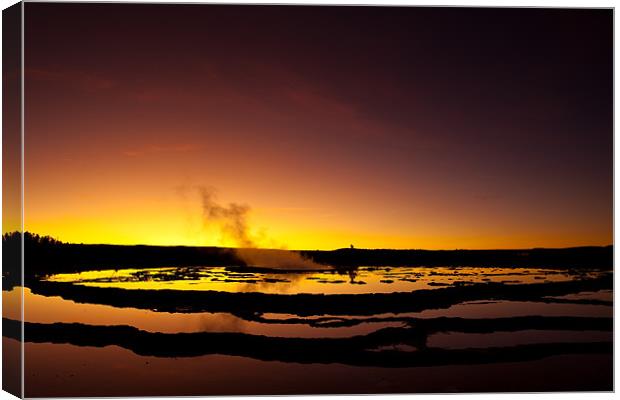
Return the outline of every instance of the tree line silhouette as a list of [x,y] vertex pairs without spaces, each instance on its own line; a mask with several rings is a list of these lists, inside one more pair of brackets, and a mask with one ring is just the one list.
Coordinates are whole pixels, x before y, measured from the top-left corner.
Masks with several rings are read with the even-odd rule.
[[[23,237],[24,271],[26,280],[37,275],[64,272],[74,272],[93,269],[114,268],[174,266],[230,266],[251,267],[238,256],[234,248],[178,246],[120,245],[66,243],[50,237],[24,231]],[[531,267],[592,268],[613,269],[613,246],[601,247],[579,247],[559,249],[493,250],[406,250],[346,248],[334,250],[307,250],[298,252],[315,262],[346,271],[361,265],[374,266],[466,266]],[[20,280],[22,249],[22,234],[17,231],[3,234],[3,282],[15,283]],[[269,250],[285,252],[289,250]]]

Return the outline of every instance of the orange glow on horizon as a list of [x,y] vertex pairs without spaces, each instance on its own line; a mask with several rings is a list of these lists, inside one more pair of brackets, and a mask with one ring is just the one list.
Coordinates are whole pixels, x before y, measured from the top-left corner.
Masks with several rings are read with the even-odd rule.
[[[608,245],[612,243],[604,235],[596,236],[560,235],[552,233],[534,235],[523,232],[512,234],[495,234],[491,232],[485,234],[469,235],[465,232],[443,233],[439,230],[425,230],[416,234],[389,234],[367,230],[330,229],[329,225],[324,227],[312,221],[314,216],[299,216],[292,220],[286,211],[274,216],[274,212],[261,212],[257,210],[251,215],[252,226],[262,227],[249,231],[257,247],[302,250],[328,250],[347,247],[352,244],[358,248],[425,249],[506,249],[544,247],[556,248],[593,245]],[[65,242],[90,244],[153,245],[165,245],[239,247],[237,243],[214,226],[204,227],[199,216],[192,220],[186,214],[163,208],[155,209],[130,210],[125,212],[113,211],[111,215],[102,215],[98,218],[60,217],[33,222],[27,221],[25,230],[51,236]]]
[[[504,48],[480,39],[464,19],[447,31],[432,22],[423,38],[415,27],[429,23],[416,9],[386,9],[380,19],[372,8],[344,8],[336,24],[329,7],[296,13],[295,8],[261,7],[265,20],[256,17],[254,8],[162,6],[142,10],[152,17],[138,18],[111,5],[90,8],[74,5],[30,4],[26,19],[24,82],[24,230],[76,243],[231,246],[238,244],[216,227],[205,226],[197,186],[216,187],[219,204],[239,203],[249,206],[247,231],[258,247],[300,249],[371,248],[482,249],[608,245],[613,242],[613,132],[611,51],[603,51],[607,30],[612,27],[610,16],[589,17],[597,29],[575,31],[572,16],[550,36],[548,25],[539,26],[543,41],[532,41],[516,27],[503,31],[493,24],[486,28],[507,34]],[[550,56],[522,58],[518,49]],[[554,52],[549,54],[546,40],[553,40]],[[496,64],[486,56],[509,61]],[[317,29],[326,20],[330,29]]]

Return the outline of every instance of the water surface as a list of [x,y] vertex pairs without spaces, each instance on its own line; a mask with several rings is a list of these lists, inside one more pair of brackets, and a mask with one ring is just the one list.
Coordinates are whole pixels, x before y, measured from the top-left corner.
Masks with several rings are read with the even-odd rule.
[[[594,268],[577,271],[559,268],[437,267],[362,267],[345,270],[309,270],[289,271],[214,267],[122,269],[97,270],[42,276],[34,286],[24,288],[24,308],[26,327],[27,396],[87,396],[264,394],[491,391],[611,390],[611,344],[612,340],[613,295],[609,272]],[[266,304],[290,301],[291,296],[302,295],[330,302],[328,296],[350,295],[348,313],[313,312],[293,307],[296,312],[262,312],[244,300],[224,312],[206,299],[197,312],[192,307],[177,307],[165,312],[148,300],[160,293],[224,293],[237,299],[236,293],[267,295]],[[401,311],[390,310],[390,301],[384,300],[385,307],[369,313],[363,311],[373,304],[373,293],[391,297],[422,291],[438,294]],[[487,284],[495,285],[488,298],[467,300],[467,291],[446,303],[444,293],[470,287],[475,291]],[[17,287],[3,293],[5,318],[16,321],[21,292]],[[114,305],[104,294],[115,289],[114,296],[138,292],[139,304]],[[67,287],[98,290],[96,296],[69,295]],[[503,288],[517,288],[510,299],[502,298]],[[7,349],[17,346],[15,340],[6,337],[2,340]],[[537,291],[529,292],[528,288],[543,287],[550,293]]]

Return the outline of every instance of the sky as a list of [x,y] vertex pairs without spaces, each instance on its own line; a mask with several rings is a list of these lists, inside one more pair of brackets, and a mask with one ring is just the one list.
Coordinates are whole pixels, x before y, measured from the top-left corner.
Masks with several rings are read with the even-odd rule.
[[25,229],[69,242],[94,243],[238,246],[217,221],[205,221],[200,192],[208,189],[224,210],[230,202],[247,207],[247,232],[257,246],[296,249],[329,249],[345,247],[455,249],[558,247],[612,244],[613,211],[612,10],[268,6],[25,3]]

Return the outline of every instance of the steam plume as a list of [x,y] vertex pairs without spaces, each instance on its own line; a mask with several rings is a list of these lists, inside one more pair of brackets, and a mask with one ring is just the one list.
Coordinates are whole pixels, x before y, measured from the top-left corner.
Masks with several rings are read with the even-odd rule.
[[250,206],[234,203],[230,203],[228,207],[224,207],[215,202],[214,195],[214,190],[206,187],[199,187],[202,201],[203,214],[205,225],[209,225],[213,223],[219,223],[224,234],[228,236],[240,247],[256,247],[254,241],[250,239],[247,222],[247,215],[250,210]]
[[235,249],[237,256],[249,266],[264,267],[295,270],[295,269],[325,269],[326,267],[311,260],[294,251],[270,249],[258,249],[256,243],[249,231],[247,218],[251,208],[245,204],[229,203],[226,207],[215,201],[215,190],[208,187],[201,186],[197,188],[201,196],[204,226],[211,226],[216,225],[224,235],[233,241],[239,248]]

